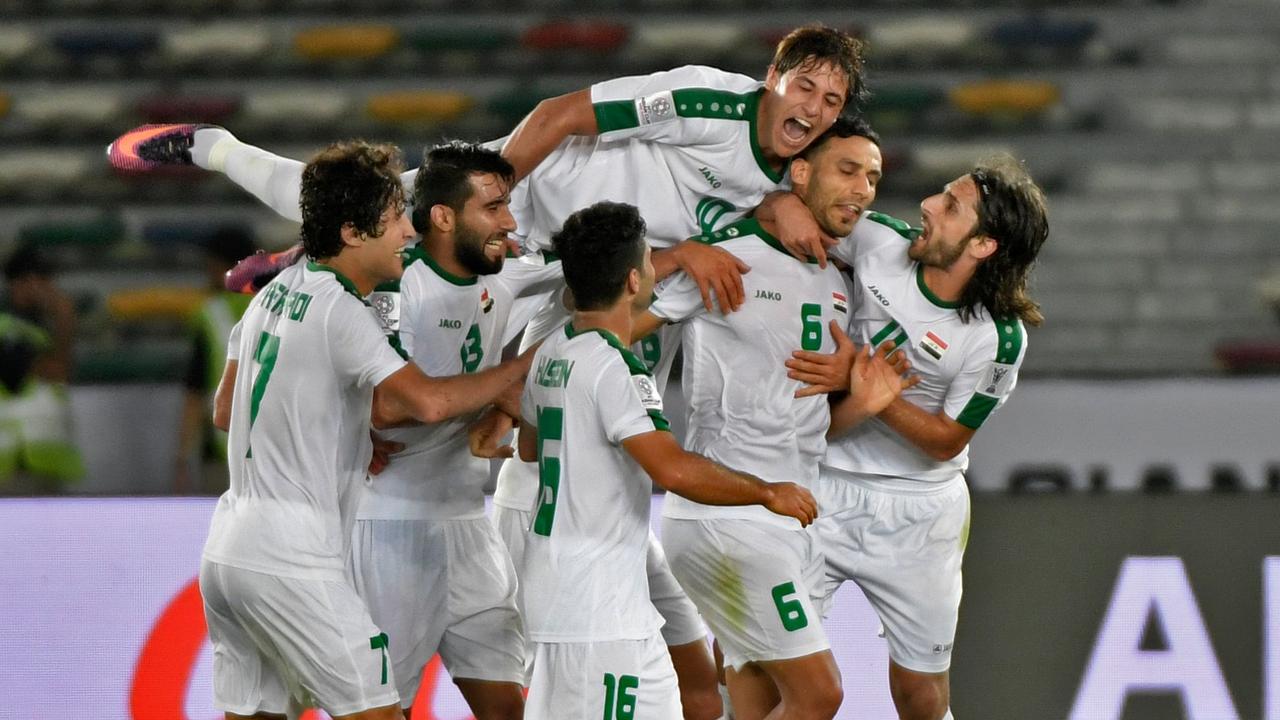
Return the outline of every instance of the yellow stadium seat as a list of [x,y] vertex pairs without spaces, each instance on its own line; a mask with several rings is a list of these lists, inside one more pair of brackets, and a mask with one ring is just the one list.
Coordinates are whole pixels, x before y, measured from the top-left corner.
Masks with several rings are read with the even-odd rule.
[[367,59],[379,57],[394,49],[399,41],[399,34],[393,27],[381,25],[361,26],[328,26],[311,28],[300,32],[294,37],[294,49],[300,55],[309,59]]
[[960,110],[974,114],[997,114],[1030,115],[1044,112],[1059,102],[1061,95],[1059,88],[1053,83],[1045,81],[988,81],[965,84],[955,87],[949,93],[950,102]]
[[105,302],[109,313],[115,319],[129,321],[166,320],[185,320],[194,314],[206,297],[206,292],[199,288],[189,287],[152,287],[146,288],[121,290],[111,293]]
[[464,94],[455,92],[413,91],[401,91],[380,94],[370,97],[367,104],[368,114],[375,119],[387,122],[401,123],[426,122],[438,122],[455,120],[474,106],[474,99]]

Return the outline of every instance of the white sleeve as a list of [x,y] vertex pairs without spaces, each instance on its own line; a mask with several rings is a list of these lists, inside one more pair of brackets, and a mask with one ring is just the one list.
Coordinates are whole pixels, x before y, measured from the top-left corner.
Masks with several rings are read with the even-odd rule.
[[225,357],[229,359],[237,359],[239,356],[239,350],[242,332],[243,318],[235,323],[229,333]]
[[334,304],[327,319],[328,347],[334,369],[341,378],[362,387],[374,387],[406,364],[407,360],[393,348],[374,317],[370,308],[354,297],[342,297]]
[[670,426],[662,411],[662,398],[652,377],[643,368],[637,358],[632,362],[623,356],[606,362],[597,378],[593,395],[601,424],[609,441],[617,445],[629,437],[655,431],[669,431]]
[[667,322],[678,323],[705,312],[701,292],[696,282],[686,272],[680,271],[671,276],[656,289],[657,297],[649,307],[649,312]]
[[636,138],[678,145],[695,145],[712,133],[712,123],[722,119],[744,119],[748,108],[741,94],[753,92],[761,85],[750,78],[702,66],[691,65],[649,75],[618,78],[598,83],[590,87],[591,100],[596,117],[599,134],[611,138]]
[[983,338],[974,348],[968,349],[963,367],[948,389],[943,411],[962,425],[976,430],[1007,400],[1016,385],[1017,377],[1026,349],[1025,330],[1020,320],[996,320],[996,333]]
[[[300,193],[302,173],[306,163],[271,153],[263,149],[233,139],[221,141],[226,144],[220,160],[221,169],[228,178],[282,216],[296,222],[301,222]],[[401,178],[408,197],[412,197],[412,188],[417,169],[402,174]]]

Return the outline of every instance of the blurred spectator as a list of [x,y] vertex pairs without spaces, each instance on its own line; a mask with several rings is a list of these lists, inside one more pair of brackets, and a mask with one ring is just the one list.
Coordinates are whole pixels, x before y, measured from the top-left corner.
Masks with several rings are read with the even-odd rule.
[[226,488],[227,433],[212,426],[212,398],[226,361],[226,349],[229,333],[252,299],[251,295],[228,292],[223,288],[223,276],[238,261],[256,251],[254,239],[248,228],[230,225],[213,234],[203,245],[209,295],[192,319],[192,352],[184,382],[186,392],[180,429],[175,471],[175,491],[179,493],[219,493]]
[[70,406],[65,384],[71,369],[71,341],[74,330],[74,316],[70,298],[53,284],[51,270],[34,246],[26,245],[14,252],[3,269],[7,289],[0,303],[0,492],[7,494],[52,494],[84,475],[83,461],[72,437]]

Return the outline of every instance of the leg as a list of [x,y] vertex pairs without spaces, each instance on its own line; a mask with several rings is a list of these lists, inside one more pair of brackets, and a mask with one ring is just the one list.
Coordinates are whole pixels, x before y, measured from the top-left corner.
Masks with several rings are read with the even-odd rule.
[[523,717],[524,707],[524,697],[519,683],[464,679],[456,679],[455,683],[472,711],[475,720],[519,720]]
[[728,668],[724,670],[725,678],[734,709],[734,720],[761,720],[774,708],[780,705],[781,697],[775,684],[759,665],[750,662],[739,670]]
[[404,716],[398,703],[382,706],[344,715],[333,716],[333,720],[403,720]]
[[716,720],[722,716],[723,709],[717,687],[717,673],[705,640],[698,640],[688,644],[668,646],[668,650],[677,675],[685,720]]
[[777,686],[781,699],[778,705],[766,716],[767,720],[829,720],[834,717],[843,700],[840,674],[831,651],[825,651],[802,657],[776,661],[767,661],[758,663]]
[[890,660],[889,677],[890,688],[900,720],[941,720],[949,710],[949,670],[938,673],[922,673],[909,670]]
[[716,720],[721,717],[723,711],[717,684],[717,667],[707,649],[706,630],[696,608],[680,586],[670,569],[664,550],[654,534],[650,531],[646,565],[651,600],[666,622],[661,631],[678,678],[682,705],[685,720]]

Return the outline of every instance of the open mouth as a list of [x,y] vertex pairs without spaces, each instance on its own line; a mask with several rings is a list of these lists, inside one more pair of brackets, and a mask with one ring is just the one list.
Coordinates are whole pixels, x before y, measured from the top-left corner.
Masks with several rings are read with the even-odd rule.
[[501,256],[505,255],[506,249],[506,235],[493,236],[485,242],[483,247],[485,252],[491,255]]
[[806,138],[812,128],[812,124],[805,120],[793,117],[785,120],[782,127],[784,136],[790,141],[794,143],[800,143]]

